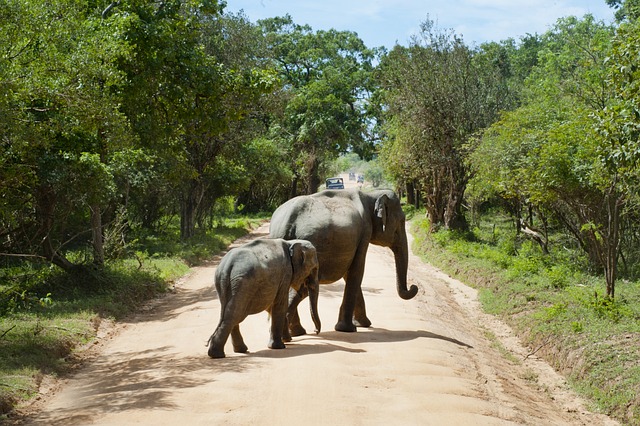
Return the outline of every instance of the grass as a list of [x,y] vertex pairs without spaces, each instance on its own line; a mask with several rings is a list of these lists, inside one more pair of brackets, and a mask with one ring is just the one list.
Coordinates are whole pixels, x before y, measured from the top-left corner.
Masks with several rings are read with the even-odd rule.
[[[20,404],[34,397],[44,376],[60,377],[77,366],[77,349],[94,340],[102,319],[107,318],[117,321],[136,311],[143,303],[168,291],[172,282],[186,273],[191,266],[201,264],[224,249],[232,242],[262,222],[262,218],[250,219],[226,219],[209,232],[198,235],[187,242],[180,242],[175,228],[158,235],[138,235],[128,248],[128,257],[108,262],[104,268],[83,265],[67,273],[48,265],[21,264],[10,268],[0,268],[0,423]],[[82,258],[82,254],[74,254],[78,258]]]
[[486,312],[499,316],[515,330],[522,342],[566,376],[574,389],[592,403],[592,409],[608,414],[626,424],[640,425],[640,282],[622,280],[617,281],[615,301],[604,297],[605,289],[604,278],[590,273],[587,263],[579,251],[573,248],[570,239],[563,235],[554,235],[551,239],[551,254],[543,255],[537,244],[517,237],[509,219],[497,213],[484,218],[480,225],[465,234],[442,230],[431,234],[427,220],[416,218],[412,221],[412,231],[415,237],[415,250],[427,261],[479,290],[479,298]]

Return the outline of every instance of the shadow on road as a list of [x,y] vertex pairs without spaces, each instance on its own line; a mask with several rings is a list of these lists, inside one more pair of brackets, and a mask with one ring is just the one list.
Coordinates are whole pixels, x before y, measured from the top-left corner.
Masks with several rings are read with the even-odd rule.
[[371,327],[366,329],[360,329],[355,333],[346,333],[334,331],[322,333],[318,336],[326,340],[335,341],[343,341],[351,343],[366,343],[371,342],[388,343],[408,341],[420,338],[436,339],[446,341],[467,348],[473,348],[473,346],[453,338],[422,330],[411,331],[397,330],[389,330],[377,327]]
[[172,410],[181,408],[175,403],[177,389],[185,389],[194,388],[215,381],[218,375],[228,372],[240,373],[255,366],[255,362],[250,359],[243,359],[241,363],[236,359],[222,359],[209,363],[206,355],[183,357],[172,356],[170,347],[166,346],[140,352],[116,352],[107,358],[96,359],[84,374],[90,376],[91,380],[81,380],[82,385],[77,388],[75,399],[82,409],[72,406],[56,410],[52,417],[41,417],[26,423],[33,425],[83,425],[91,423],[102,414],[151,409]]
[[207,309],[217,302],[218,297],[213,284],[213,274],[211,286],[203,288],[197,289],[177,288],[173,294],[167,295],[150,303],[134,316],[120,321],[126,323],[138,323],[159,321],[162,322],[168,322],[172,320],[186,312],[197,310]]
[[[333,331],[320,333],[318,336],[310,335],[295,337],[293,341],[286,344],[286,349],[282,350],[265,349],[254,352],[249,352],[246,356],[238,359],[254,357],[265,358],[287,358],[340,351],[354,353],[363,353],[367,350],[340,345],[339,342],[351,344],[376,343],[390,343],[408,341],[420,338],[436,339],[449,342],[472,350],[473,346],[453,338],[422,330],[412,331],[399,331],[372,327],[363,331],[352,333],[346,333]],[[304,344],[305,340],[313,344]]]
[[342,346],[337,344],[321,342],[321,343],[309,345],[301,344],[297,344],[302,340],[297,340],[297,341],[286,343],[286,348],[282,350],[265,349],[247,354],[250,356],[264,358],[275,358],[279,359],[318,354],[340,351],[352,353],[362,353],[367,352],[363,349],[358,349]]

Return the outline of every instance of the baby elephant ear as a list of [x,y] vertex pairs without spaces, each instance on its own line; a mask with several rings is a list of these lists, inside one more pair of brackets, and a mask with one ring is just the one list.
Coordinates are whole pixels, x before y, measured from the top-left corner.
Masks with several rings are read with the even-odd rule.
[[291,259],[293,264],[302,264],[304,261],[304,256],[305,254],[303,249],[302,248],[302,244],[295,242],[296,243],[291,243],[289,249]]
[[382,219],[382,228],[383,232],[385,231],[387,218],[387,210],[386,205],[388,201],[388,197],[386,194],[380,196],[376,201],[374,209],[377,217]]

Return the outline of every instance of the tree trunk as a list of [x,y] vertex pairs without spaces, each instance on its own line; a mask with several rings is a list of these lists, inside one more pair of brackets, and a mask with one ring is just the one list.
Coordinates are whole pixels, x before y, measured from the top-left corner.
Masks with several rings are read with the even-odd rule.
[[180,238],[184,241],[192,237],[195,233],[196,218],[204,195],[204,187],[202,183],[196,180],[189,182],[186,192],[182,195],[181,204],[180,227]]
[[318,190],[321,180],[318,174],[319,172],[319,162],[318,158],[314,155],[310,159],[307,164],[308,172],[308,185],[309,183],[308,191],[308,195],[316,193]]
[[466,173],[463,166],[458,163],[447,165],[447,171],[445,176],[444,183],[448,190],[446,196],[444,216],[444,225],[446,229],[455,230],[462,230],[464,231],[468,229],[468,224],[462,210],[462,205],[467,182]]
[[293,179],[291,183],[289,198],[290,199],[295,197],[299,194],[297,192],[298,183],[300,178],[298,174],[295,174]]
[[195,203],[193,199],[190,195],[186,195],[182,198],[181,203],[180,228],[180,237],[182,241],[187,240],[193,236],[195,232]]
[[458,189],[454,189],[449,194],[444,213],[444,228],[451,230],[467,230],[468,226],[467,222],[462,211],[462,193]]
[[407,200],[408,205],[415,205],[415,187],[413,182],[411,181],[406,181],[405,184],[405,188]]
[[97,202],[90,207],[92,236],[93,256],[93,263],[99,266],[103,266],[105,258],[104,247],[104,242],[102,226],[102,215],[101,208]]
[[607,195],[607,235],[604,241],[605,247],[605,252],[606,260],[604,265],[606,284],[606,290],[607,296],[613,299],[615,295],[615,282],[617,278],[617,267],[620,248],[620,232],[621,210],[624,203],[623,197],[618,195],[613,187]]
[[40,187],[37,192],[36,207],[36,216],[40,226],[38,234],[43,255],[53,264],[66,271],[71,270],[75,265],[63,256],[58,253],[56,249],[54,249],[50,234],[53,230],[54,224],[56,200],[56,196],[53,190],[48,187]]
[[425,196],[424,197],[424,203],[426,211],[426,214],[430,222],[430,228],[434,233],[440,226],[444,225],[444,210],[441,177],[439,173],[434,169],[430,174],[425,177],[423,187]]

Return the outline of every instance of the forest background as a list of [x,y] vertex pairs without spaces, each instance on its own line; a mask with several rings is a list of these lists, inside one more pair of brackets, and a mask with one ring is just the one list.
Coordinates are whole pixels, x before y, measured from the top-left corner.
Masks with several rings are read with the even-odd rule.
[[[371,48],[350,31],[316,31],[285,16],[251,22],[242,14],[226,14],[224,2],[212,0],[125,1],[77,0],[70,1],[6,0],[0,4],[0,350],[0,412],[8,413],[17,401],[33,395],[43,374],[61,374],[69,363],[68,354],[82,341],[90,340],[101,318],[123,316],[194,264],[208,257],[290,197],[317,192],[326,176],[356,168],[378,182],[383,172],[391,186],[404,196],[427,258],[456,275],[479,276],[486,308],[515,322],[522,338],[575,381],[575,386],[608,413],[630,423],[640,424],[640,367],[639,206],[640,148],[640,3],[636,0],[606,0],[616,11],[616,24],[605,24],[590,16],[561,18],[545,33],[470,46],[458,35],[427,19],[407,47]],[[579,354],[581,362],[567,365],[567,354]]]

